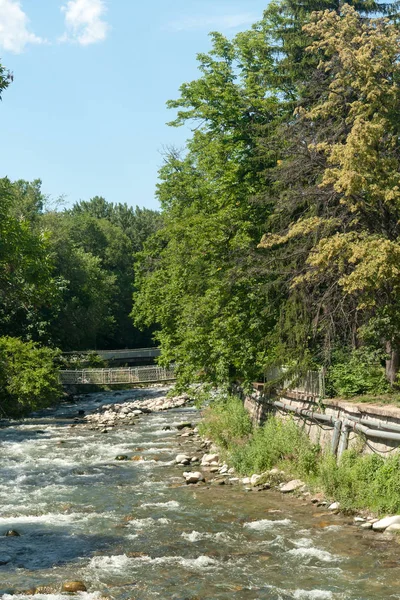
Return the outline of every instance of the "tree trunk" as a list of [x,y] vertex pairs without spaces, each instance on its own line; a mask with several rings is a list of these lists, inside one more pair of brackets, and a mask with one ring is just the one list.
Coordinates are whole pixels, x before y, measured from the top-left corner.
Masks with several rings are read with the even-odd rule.
[[399,368],[400,360],[400,356],[398,348],[394,347],[392,343],[389,340],[386,344],[386,351],[388,355],[388,359],[386,361],[386,377],[392,387],[395,384]]

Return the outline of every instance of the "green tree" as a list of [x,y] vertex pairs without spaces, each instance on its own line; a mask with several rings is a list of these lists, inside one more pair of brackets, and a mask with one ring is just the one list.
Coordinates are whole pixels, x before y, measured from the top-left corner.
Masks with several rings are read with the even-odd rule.
[[151,335],[148,331],[142,332],[135,328],[129,315],[132,309],[132,296],[134,287],[134,256],[136,251],[141,249],[144,239],[161,225],[159,215],[156,211],[129,207],[125,205],[109,203],[103,198],[95,197],[90,200],[77,203],[72,209],[61,212],[48,212],[41,217],[41,222],[49,231],[57,273],[64,282],[61,304],[43,317],[52,322],[50,340],[65,349],[118,348],[147,345],[151,344]]
[[296,113],[296,119],[286,128],[286,139],[291,139],[276,176],[281,182],[280,198],[277,202],[275,215],[286,228],[267,234],[259,245],[275,255],[286,257],[296,251],[299,258],[290,264],[291,299],[301,293],[311,299],[308,303],[310,314],[309,325],[314,328],[318,347],[318,334],[324,334],[329,350],[341,338],[353,345],[360,344],[360,334],[368,321],[374,327],[375,344],[384,344],[389,354],[387,376],[393,384],[397,372],[400,324],[399,304],[396,300],[399,283],[397,268],[398,261],[399,179],[400,156],[398,111],[400,107],[399,84],[399,61],[400,49],[398,28],[387,20],[377,19],[365,20],[351,6],[344,6],[340,14],[330,11],[315,15],[304,30],[313,39],[308,51],[318,57],[319,64],[305,90]]
[[0,411],[3,416],[20,416],[37,409],[44,408],[53,404],[61,397],[62,391],[58,375],[56,364],[58,353],[50,348],[42,347],[32,342],[23,342],[20,338],[10,337],[0,337]]
[[13,80],[13,76],[1,62],[0,63],[0,99],[2,99],[2,95],[5,89],[7,89],[10,84]]
[[[137,293],[135,297],[134,313],[137,324],[156,324],[160,328],[156,335],[161,344],[163,362],[178,362],[181,382],[186,383],[194,378],[205,379],[220,383],[239,377],[249,381],[258,375],[265,360],[266,338],[275,309],[264,302],[269,283],[256,267],[259,263],[256,248],[265,218],[265,208],[252,201],[262,188],[265,168],[275,160],[274,153],[260,161],[255,132],[259,126],[272,121],[276,114],[277,100],[274,96],[265,97],[265,89],[252,70],[253,63],[257,61],[261,37],[250,32],[231,42],[219,34],[213,34],[213,48],[209,55],[199,55],[201,78],[181,87],[181,99],[170,103],[170,107],[179,109],[175,126],[194,119],[198,124],[183,156],[173,150],[169,152],[160,173],[158,196],[163,208],[164,228],[146,244],[137,267]],[[267,56],[264,66],[264,74],[270,69],[271,63]]]
[[58,302],[59,287],[60,283],[54,273],[50,250],[48,236],[44,230],[33,228],[28,218],[23,215],[15,215],[15,208],[20,198],[20,183],[14,184],[5,178],[0,180],[0,334],[22,336],[26,338],[40,340],[45,334],[46,325],[41,318],[41,312],[42,308]]

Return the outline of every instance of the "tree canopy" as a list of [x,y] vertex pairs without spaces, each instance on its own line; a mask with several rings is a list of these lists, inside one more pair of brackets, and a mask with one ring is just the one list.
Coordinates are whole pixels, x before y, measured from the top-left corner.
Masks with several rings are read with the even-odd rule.
[[169,151],[160,172],[158,195],[163,209],[164,227],[146,243],[137,265],[135,305],[136,324],[157,326],[163,360],[177,362],[182,384],[194,378],[221,383],[237,378],[247,381],[260,376],[273,364],[328,367],[338,358],[338,349],[351,354],[361,347],[373,353],[377,361],[388,359],[388,379],[394,384],[400,339],[398,292],[399,108],[399,52],[398,3],[384,4],[366,0],[346,3],[326,0],[272,1],[260,22],[230,40],[218,33],[212,34],[212,51],[198,55],[200,78],[181,86],[179,98],[168,103],[178,113],[172,124],[195,123],[184,152]]

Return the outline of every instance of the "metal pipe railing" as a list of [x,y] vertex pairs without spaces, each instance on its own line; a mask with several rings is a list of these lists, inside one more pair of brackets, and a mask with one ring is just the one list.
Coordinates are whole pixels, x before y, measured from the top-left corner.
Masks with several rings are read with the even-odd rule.
[[346,418],[350,421],[358,423],[367,427],[371,426],[376,429],[383,430],[387,429],[387,430],[396,432],[400,433],[400,426],[393,423],[383,423],[375,419],[368,419],[361,417],[361,418],[353,416],[349,416]]
[[[367,437],[374,438],[380,440],[386,440],[400,442],[400,426],[388,423],[381,423],[375,419],[368,420],[355,417],[350,417],[344,421],[331,416],[292,406],[280,401],[274,401],[270,403],[274,407],[299,416],[300,417],[318,422],[325,423],[333,427],[333,436],[331,444],[332,453],[340,457],[348,446],[349,435],[350,431],[363,434]],[[365,424],[377,426],[375,429],[364,425]],[[386,431],[382,428],[388,429],[392,428],[392,431]]]

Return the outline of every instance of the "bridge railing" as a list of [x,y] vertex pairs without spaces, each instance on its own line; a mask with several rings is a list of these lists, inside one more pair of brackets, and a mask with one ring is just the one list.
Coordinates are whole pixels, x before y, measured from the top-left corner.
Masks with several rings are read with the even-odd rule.
[[108,350],[103,350],[83,351],[65,352],[63,355],[70,357],[73,356],[85,356],[94,353],[96,354],[105,360],[111,360],[116,359],[120,360],[136,358],[152,358],[160,356],[160,348],[141,348],[139,349]]
[[322,369],[318,371],[314,370],[310,370],[303,374],[290,373],[289,369],[285,367],[276,367],[269,370],[265,377],[265,383],[272,383],[276,382],[276,387],[282,390],[286,390],[292,393],[297,393],[320,399],[325,398],[325,377],[324,372]]
[[169,381],[175,379],[174,367],[166,368],[155,366],[148,367],[127,368],[113,369],[96,369],[74,370],[66,370],[60,371],[60,382],[64,385],[86,385],[84,384],[102,385],[125,384]]

